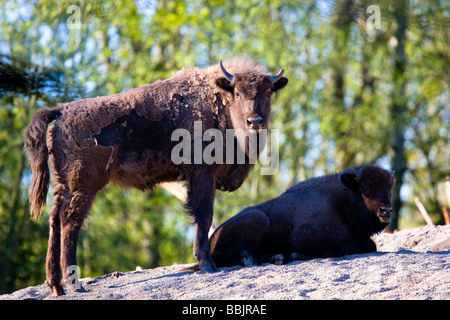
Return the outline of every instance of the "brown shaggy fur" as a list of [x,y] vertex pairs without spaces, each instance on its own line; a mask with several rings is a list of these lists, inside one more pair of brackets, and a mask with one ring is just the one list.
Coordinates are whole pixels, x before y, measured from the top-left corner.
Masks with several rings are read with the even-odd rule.
[[[171,133],[178,128],[188,129],[192,137],[194,121],[202,121],[203,132],[211,127],[221,130],[225,138],[225,129],[249,129],[248,118],[261,117],[266,128],[269,121],[270,109],[270,93],[280,91],[288,82],[284,77],[275,82],[259,63],[245,57],[237,57],[223,62],[226,69],[235,76],[231,83],[224,78],[219,64],[205,69],[185,68],[168,78],[126,92],[104,97],[90,98],[63,104],[52,110],[40,110],[33,118],[25,133],[25,147],[34,173],[30,188],[31,216],[38,219],[44,207],[49,181],[48,156],[50,156],[54,174],[55,192],[53,208],[50,214],[50,234],[47,258],[47,284],[55,295],[63,294],[60,279],[62,269],[64,280],[69,278],[67,267],[76,264],[76,246],[79,232],[97,193],[111,180],[124,187],[132,187],[144,190],[162,182],[186,180],[188,186],[187,209],[197,225],[197,233],[194,245],[194,253],[202,269],[216,269],[211,259],[207,236],[212,219],[214,195],[214,189],[233,191],[242,184],[252,166],[248,164],[185,164],[175,165],[171,160],[171,151],[178,142],[171,140]],[[49,131],[47,144],[45,138],[48,124],[55,120],[54,124]],[[235,90],[240,90],[240,97],[235,96]]]
[[394,182],[393,174],[374,165],[366,165],[355,168],[349,168],[340,173],[310,179],[293,186],[278,197],[245,209],[219,226],[211,236],[210,241],[212,258],[218,267],[237,265],[252,265],[256,263],[272,262],[278,264],[284,263],[285,259],[294,260],[334,257],[376,251],[376,245],[371,239],[372,235],[381,231],[388,225],[392,214],[391,199],[391,192]]

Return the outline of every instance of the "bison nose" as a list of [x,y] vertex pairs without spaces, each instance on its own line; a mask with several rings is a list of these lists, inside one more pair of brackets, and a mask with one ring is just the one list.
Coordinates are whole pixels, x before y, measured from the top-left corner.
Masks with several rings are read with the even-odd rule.
[[380,221],[384,223],[389,223],[392,216],[392,207],[381,207],[380,209],[379,207],[378,213],[377,215]]
[[247,119],[247,125],[249,129],[259,130],[260,129],[263,127],[264,123],[263,119],[260,117],[253,117]]

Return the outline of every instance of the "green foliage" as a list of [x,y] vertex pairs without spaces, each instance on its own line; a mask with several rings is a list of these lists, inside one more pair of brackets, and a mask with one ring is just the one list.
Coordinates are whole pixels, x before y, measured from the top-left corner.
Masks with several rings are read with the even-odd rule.
[[[297,1],[289,0],[267,1],[178,0],[138,1],[4,1],[0,2],[0,191],[0,292],[9,292],[25,286],[43,282],[48,230],[46,213],[39,222],[28,220],[27,192],[31,173],[23,152],[23,132],[35,112],[42,107],[53,107],[59,102],[119,92],[167,77],[182,67],[196,65],[204,67],[235,54],[245,53],[263,62],[272,73],[284,68],[290,83],[281,94],[273,99],[272,127],[281,130],[280,169],[274,176],[262,176],[257,165],[240,189],[232,193],[216,192],[214,222],[216,226],[245,207],[275,197],[293,183],[314,176],[365,163],[374,162],[397,171],[397,186],[394,196],[398,203],[399,225],[403,228],[425,224],[412,201],[415,195],[420,198],[435,223],[443,223],[442,208],[446,203],[439,194],[446,175],[450,175],[450,129],[449,87],[450,79],[449,18],[450,6],[447,1]],[[90,216],[80,235],[78,258],[83,277],[99,275],[117,270],[128,271],[139,265],[144,268],[194,261],[191,249],[194,231],[189,217],[183,214],[183,204],[159,187],[144,193],[133,190],[124,190],[109,184],[97,197]],[[380,6],[380,29],[368,30],[366,8],[373,4]],[[66,10],[71,5],[77,5],[81,12],[79,29],[68,29],[67,21],[72,14]],[[47,204],[53,199],[50,191]]]

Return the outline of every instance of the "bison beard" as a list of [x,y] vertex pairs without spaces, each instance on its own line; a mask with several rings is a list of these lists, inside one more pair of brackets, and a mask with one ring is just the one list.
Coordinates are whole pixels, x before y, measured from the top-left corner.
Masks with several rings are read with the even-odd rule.
[[350,168],[338,174],[311,179],[297,184],[278,197],[258,205],[247,208],[218,227],[210,239],[211,255],[217,267],[237,265],[252,265],[258,263],[270,262],[278,264],[284,263],[286,259],[297,260],[332,257],[376,251],[376,246],[370,237],[374,234],[383,230],[388,224],[392,213],[391,202],[391,191],[394,181],[393,175],[387,171],[371,165],[354,168]]
[[[45,205],[49,181],[49,170],[47,162],[50,155],[55,187],[53,208],[50,213],[50,232],[46,263],[46,281],[53,295],[65,294],[61,283],[61,269],[63,280],[73,279],[74,275],[69,274],[69,267],[76,266],[76,249],[79,232],[97,193],[111,181],[123,187],[130,187],[146,190],[162,182],[186,180],[188,188],[186,206],[187,212],[194,217],[197,228],[193,251],[201,269],[212,271],[216,268],[211,258],[208,237],[213,215],[213,205],[215,189],[233,191],[240,187],[252,166],[248,161],[243,164],[174,164],[171,158],[171,151],[176,142],[171,141],[172,132],[176,129],[185,129],[193,135],[195,121],[201,121],[203,130],[214,128],[220,130],[224,136],[227,129],[255,130],[255,124],[261,129],[267,129],[270,112],[270,95],[284,88],[288,81],[283,75],[283,70],[274,76],[266,72],[261,64],[245,57],[236,57],[206,69],[192,68],[183,69],[167,79],[150,84],[116,95],[86,99],[63,104],[52,110],[45,109],[36,113],[25,132],[25,148],[29,157],[33,174],[29,195],[32,217],[38,219]],[[53,121],[55,125],[49,130],[47,148],[46,135],[48,124]]]

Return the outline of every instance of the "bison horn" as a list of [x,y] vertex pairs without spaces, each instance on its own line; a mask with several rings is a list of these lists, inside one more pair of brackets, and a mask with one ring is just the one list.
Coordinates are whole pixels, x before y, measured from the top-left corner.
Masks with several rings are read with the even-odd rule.
[[232,82],[234,78],[234,76],[228,72],[227,71],[224,67],[222,63],[222,61],[219,62],[221,70],[226,79],[230,82]]
[[277,74],[270,77],[270,80],[273,82],[271,83],[276,83],[282,76],[285,70],[284,69],[280,69],[280,70]]

